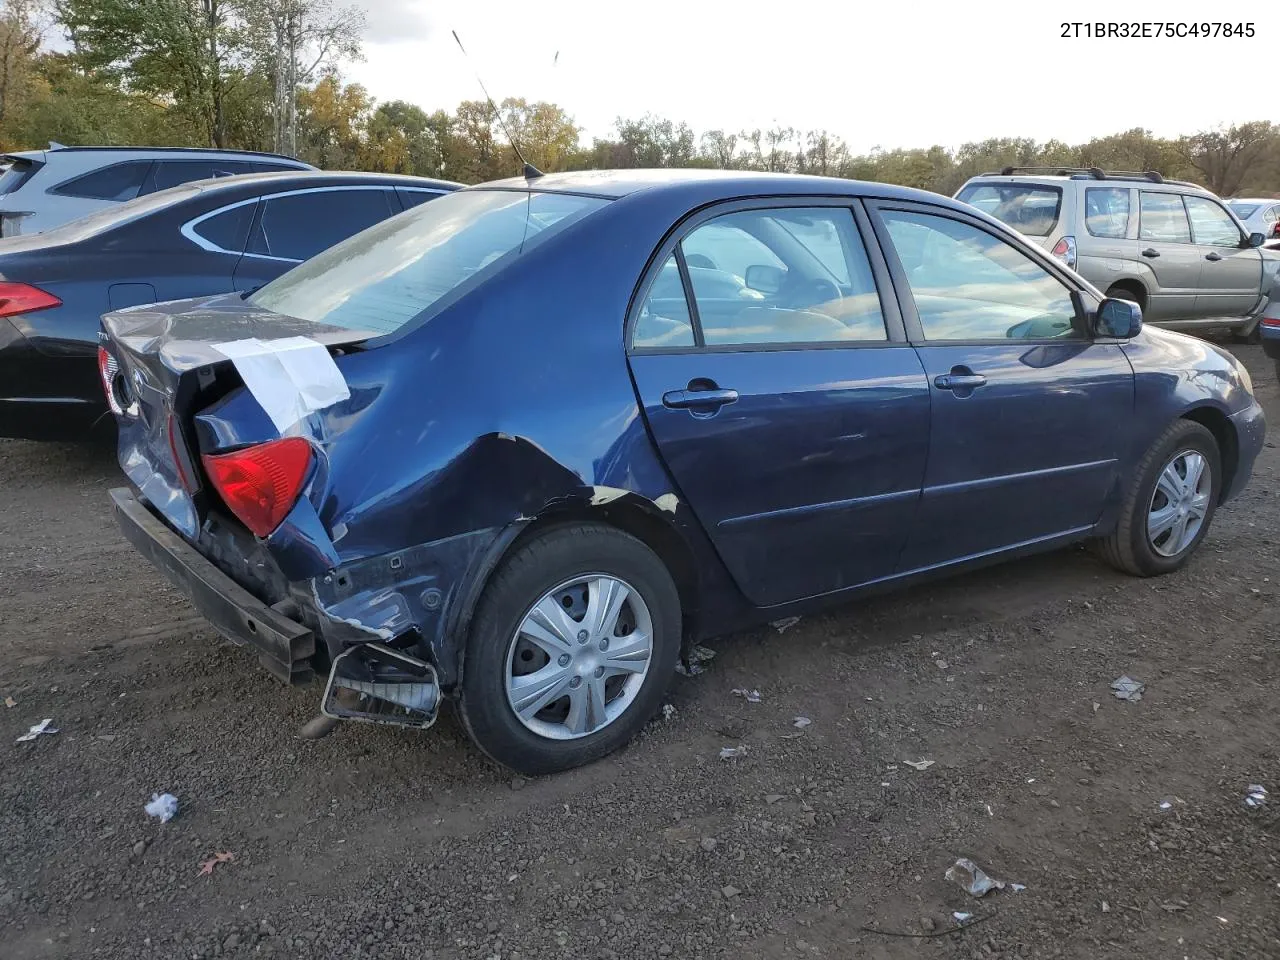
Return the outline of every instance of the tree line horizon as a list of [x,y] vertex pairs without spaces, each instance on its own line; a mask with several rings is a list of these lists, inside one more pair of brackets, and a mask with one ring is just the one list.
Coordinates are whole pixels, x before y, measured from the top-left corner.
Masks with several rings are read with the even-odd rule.
[[[1077,144],[1002,136],[947,146],[900,147],[856,153],[835,133],[784,126],[737,131],[718,129],[696,132],[685,122],[651,115],[617,119],[608,135],[589,139],[562,105],[510,96],[493,105],[481,99],[465,100],[452,110],[428,111],[404,99],[377,103],[363,86],[344,79],[343,67],[360,58],[364,10],[329,0],[5,0],[0,17],[0,150],[43,149],[51,140],[68,145],[208,146],[286,153],[321,167],[402,173],[473,183],[516,175],[520,169],[507,130],[527,160],[543,172],[585,169],[693,167],[815,174],[898,184],[951,195],[971,176],[1011,166],[1054,166],[1159,172],[1163,177],[1196,181],[1219,195],[1280,196],[1280,127],[1268,120],[1252,121],[1160,138],[1141,125]],[[55,30],[66,36],[70,50],[53,50],[45,40]]]

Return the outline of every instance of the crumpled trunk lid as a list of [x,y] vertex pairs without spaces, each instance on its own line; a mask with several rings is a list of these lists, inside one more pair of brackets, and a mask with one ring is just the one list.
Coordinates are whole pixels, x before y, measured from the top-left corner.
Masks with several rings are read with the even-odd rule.
[[107,367],[114,387],[109,394],[118,425],[120,465],[135,487],[188,541],[197,541],[203,512],[201,475],[192,434],[192,417],[243,383],[233,362],[218,346],[252,340],[264,344],[300,337],[330,347],[367,340],[374,334],[322,325],[258,309],[235,293],[212,297],[133,307],[103,315],[100,342],[108,353]]

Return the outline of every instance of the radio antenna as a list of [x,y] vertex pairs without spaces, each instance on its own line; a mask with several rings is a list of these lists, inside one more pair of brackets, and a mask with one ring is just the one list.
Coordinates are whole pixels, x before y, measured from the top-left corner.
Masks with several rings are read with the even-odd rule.
[[[527,179],[533,179],[543,176],[543,173],[525,159],[516,140],[512,135],[506,123],[484,84],[482,79],[476,69],[475,76],[485,97],[522,166],[522,175]],[[450,30],[464,56],[469,62],[469,57],[456,31]]]

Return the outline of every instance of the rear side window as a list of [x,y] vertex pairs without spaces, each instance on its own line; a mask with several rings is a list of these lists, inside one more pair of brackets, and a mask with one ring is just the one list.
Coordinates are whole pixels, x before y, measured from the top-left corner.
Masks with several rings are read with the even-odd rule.
[[250,226],[257,204],[249,202],[216,213],[193,225],[193,232],[220,250],[232,253],[239,253],[244,250]]
[[270,282],[249,298],[254,305],[289,316],[378,335],[395,331],[448,295],[458,295],[498,272],[511,261],[607,204],[609,200],[564,194],[492,190],[464,190],[448,194],[351,237]]
[[1103,238],[1122,239],[1127,236],[1128,224],[1130,213],[1130,190],[1126,188],[1088,188],[1085,192],[1086,216],[1085,220],[1087,232],[1093,236]]
[[413,189],[397,188],[396,191],[402,202],[404,209],[407,210],[434,199],[442,194],[439,193]]
[[96,170],[56,186],[51,192],[58,195],[109,201],[126,201],[136,198],[151,166],[151,161],[134,161],[117,164]]
[[634,347],[647,348],[694,347],[695,343],[693,328],[676,255],[672,254],[659,271],[640,310],[633,333],[632,342]]
[[1143,191],[1140,194],[1140,239],[1162,242],[1190,243],[1192,238],[1181,196],[1174,194]]
[[967,184],[956,197],[998,219],[1019,232],[1029,236],[1048,236],[1057,225],[1061,203],[1061,191],[1056,188],[1026,184]]
[[165,160],[156,162],[142,189],[142,194],[150,194],[192,181],[222,177],[253,172],[253,165],[246,162],[209,159],[211,160]]
[[305,260],[343,240],[389,217],[393,212],[386,189],[364,190],[316,190],[265,199],[261,217],[250,242],[249,252],[283,259]]

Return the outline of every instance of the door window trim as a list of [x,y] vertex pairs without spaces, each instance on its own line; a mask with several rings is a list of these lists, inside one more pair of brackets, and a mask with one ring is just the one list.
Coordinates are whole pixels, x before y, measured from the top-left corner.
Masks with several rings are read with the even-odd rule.
[[1087,345],[1104,342],[1116,342],[1109,338],[1097,338],[1084,325],[1087,318],[1078,314],[1072,321],[1083,335],[1077,338],[975,338],[936,340],[925,337],[908,279],[881,213],[886,210],[940,217],[957,221],[992,236],[999,241],[1009,244],[1061,283],[1069,295],[1078,293],[1080,298],[1071,297],[1086,309],[1097,309],[1098,299],[1087,286],[1083,286],[1057,261],[1036,245],[1021,240],[1011,234],[1003,235],[1008,228],[997,228],[962,211],[917,201],[886,199],[868,199],[866,203],[878,243],[886,260],[897,296],[910,345],[918,347],[941,345],[953,346],[1010,345]]
[[[633,292],[624,323],[624,344],[628,355],[661,355],[699,353],[789,352],[805,350],[854,349],[878,349],[906,346],[907,336],[888,269],[859,196],[850,195],[777,195],[719,202],[692,211],[676,222],[653,252]],[[704,344],[699,322],[694,322],[697,307],[687,266],[680,248],[681,241],[707,222],[736,212],[776,209],[801,209],[806,207],[846,209],[851,212],[856,230],[867,256],[886,331],[886,339],[871,341],[848,340],[784,342],[780,343]],[[684,294],[694,330],[695,344],[661,347],[633,346],[632,338],[641,309],[663,266],[676,253]]]
[[[274,199],[303,194],[328,192],[365,190],[394,191],[394,186],[362,184],[300,188],[267,194],[231,203],[200,215],[184,223],[180,229],[183,236],[206,251],[278,262],[301,263],[302,259],[282,257],[264,254],[232,251],[224,249],[195,233],[195,227],[205,220],[222,213],[252,203],[264,202]],[[262,213],[259,209],[250,225],[250,237]],[[394,205],[400,205],[397,197]],[[389,211],[395,207],[389,204]]]

